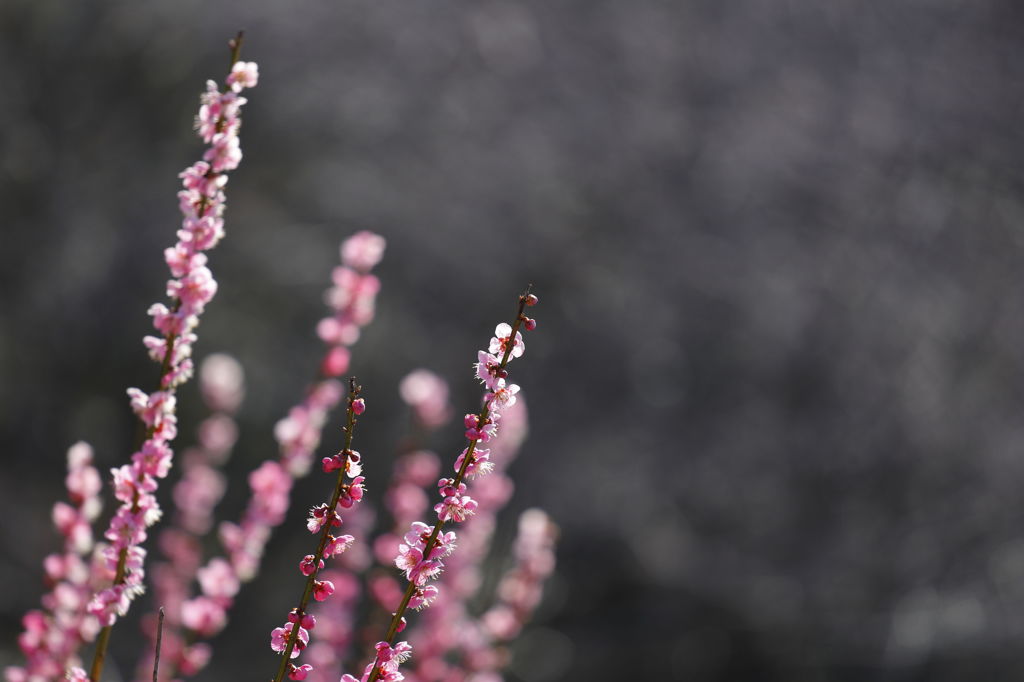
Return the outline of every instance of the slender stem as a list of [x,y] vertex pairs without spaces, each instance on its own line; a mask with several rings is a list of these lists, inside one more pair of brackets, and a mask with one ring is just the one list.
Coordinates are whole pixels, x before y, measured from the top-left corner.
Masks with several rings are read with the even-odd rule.
[[[510,359],[517,332],[524,319],[524,308],[533,285],[529,285],[525,293],[520,296],[516,315],[506,348],[499,364],[499,370],[504,370]],[[416,590],[415,582],[409,581],[399,606],[393,616],[383,641],[391,646],[409,603]],[[476,439],[471,441],[461,465],[451,485],[457,489],[464,477],[466,469],[473,460],[473,454],[480,439]],[[428,559],[436,541],[445,524],[443,519],[439,517],[425,545],[423,553],[424,560]],[[482,427],[491,412],[489,400],[478,414],[478,424]],[[377,659],[375,659],[373,668],[367,682],[376,682],[381,673]]]
[[[97,638],[96,648],[90,670],[90,682],[98,682],[105,662],[105,658],[113,626],[109,625],[102,628]],[[167,336],[165,353],[161,362],[160,375],[158,383],[158,390],[162,389],[164,380],[171,367],[177,335],[173,332]],[[113,585],[123,584],[127,573],[126,567],[128,552],[128,548],[122,548],[119,553]],[[238,59],[242,44],[243,32],[240,31],[235,38],[228,42],[231,52],[232,67]],[[198,209],[198,215],[204,215],[208,199],[204,197]],[[178,312],[182,304],[180,298],[175,298],[172,307],[172,312]],[[146,430],[143,443],[151,438],[156,430],[151,426]],[[137,492],[132,508],[133,514],[138,512],[138,497]],[[223,125],[223,117],[217,126]],[[173,391],[172,387],[167,389]]]
[[238,62],[240,58],[240,52],[244,35],[244,30],[239,30],[235,38],[229,41],[228,45],[231,50],[229,68],[229,72],[234,66],[234,64]]
[[340,468],[332,496],[326,512],[324,524],[312,564],[313,569],[307,579],[303,594],[295,612],[295,616],[285,649],[282,653],[282,660],[273,682],[282,682],[287,671],[292,652],[297,643],[302,619],[314,589],[319,570],[319,564],[329,540],[332,522],[341,495],[350,488],[350,484],[343,482],[347,472],[348,457],[351,453],[354,427],[357,421],[355,417],[354,402],[358,397],[362,388],[356,384],[356,377],[350,377],[349,384],[348,406],[346,425],[343,429],[345,436],[343,452],[346,456],[346,464]]
[[163,629],[165,613],[164,608],[161,606],[158,613],[158,621],[153,672],[153,682],[158,682],[158,673],[160,660],[160,656],[162,644]]

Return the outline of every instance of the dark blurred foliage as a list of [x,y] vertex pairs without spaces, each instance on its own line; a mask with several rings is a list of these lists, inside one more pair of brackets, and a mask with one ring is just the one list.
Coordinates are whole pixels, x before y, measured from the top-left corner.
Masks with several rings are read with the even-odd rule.
[[[451,378],[457,410],[477,400],[468,364],[528,281],[542,298],[526,358],[512,367],[530,402],[533,433],[512,473],[519,483],[513,509],[543,505],[562,527],[559,572],[535,625],[518,644],[509,679],[526,681],[627,679],[839,681],[1020,679],[1024,674],[1024,200],[1024,9],[1014,0],[819,1],[693,0],[215,2],[5,0],[0,6],[0,287],[0,431],[8,469],[0,480],[2,658],[12,661],[19,614],[39,600],[41,558],[56,547],[47,508],[62,495],[64,449],[78,438],[94,443],[104,469],[127,459],[135,431],[123,389],[156,379],[139,341],[166,277],[161,255],[176,230],[176,176],[201,150],[190,124],[205,79],[223,77],[229,36],[247,29],[243,57],[259,61],[262,78],[245,111],[242,166],[228,185],[228,236],[210,261],[222,288],[202,324],[197,352],[232,351],[246,364],[249,390],[227,509],[241,505],[244,472],[274,452],[270,431],[313,373],[320,351],[313,329],[339,241],[359,228],[388,237],[378,318],[354,352],[370,408],[358,439],[378,493],[403,421],[394,386],[405,371],[425,365]],[[295,560],[306,550],[300,511],[323,493],[316,476],[299,486],[292,529],[275,537],[265,573],[242,593],[238,616],[201,680],[266,677],[276,662],[267,639],[296,596]],[[115,631],[114,660],[129,675],[138,641],[134,626]],[[181,391],[183,446],[201,413],[194,384]],[[435,443],[445,453],[460,447],[457,423]],[[338,447],[339,433],[328,429],[324,449]]]

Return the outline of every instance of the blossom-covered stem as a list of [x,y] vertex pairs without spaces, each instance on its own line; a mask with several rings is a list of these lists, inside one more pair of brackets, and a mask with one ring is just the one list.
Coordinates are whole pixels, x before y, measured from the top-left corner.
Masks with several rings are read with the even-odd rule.
[[52,512],[53,523],[64,539],[62,552],[49,555],[43,560],[43,569],[52,589],[41,597],[41,608],[29,611],[22,618],[23,631],[18,638],[18,645],[26,659],[24,666],[10,666],[3,671],[6,682],[25,682],[58,678],[68,667],[81,664],[77,654],[81,643],[93,640],[100,624],[87,610],[87,604],[93,592],[89,563],[93,545],[92,523],[99,514],[102,506],[99,494],[102,487],[101,475],[93,465],[92,447],[81,441],[70,447],[67,454],[68,474],[65,480],[69,502],[56,502]]
[[[297,608],[294,612],[296,619],[295,625],[291,629],[274,682],[282,682],[288,670],[292,652],[296,645],[301,629],[298,624],[306,613],[309,601],[313,594],[325,550],[332,536],[333,525],[330,521],[334,516],[342,494],[347,492],[352,485],[345,482],[346,475],[350,470],[348,466],[341,466],[330,502],[328,504],[325,516],[328,521],[324,523],[317,549],[310,563],[311,567],[301,599]],[[362,412],[362,400],[358,397],[362,387],[357,385],[355,377],[350,377],[346,425],[343,429],[345,433],[344,446],[342,452],[347,462],[350,456],[357,411]]]
[[[522,324],[531,322],[524,315],[525,307],[535,302],[536,298],[530,292],[532,285],[519,297],[518,308],[508,337],[511,341],[505,345],[505,349],[497,369],[499,373],[504,371],[512,355],[519,329]],[[417,588],[416,582],[410,580],[400,603],[393,616],[383,641],[390,646],[403,623],[404,614]],[[474,438],[470,442],[462,462],[451,485],[452,488],[458,489],[463,480],[467,469],[474,460],[473,456],[480,438]],[[445,524],[445,518],[441,513],[424,546],[423,557],[429,557]],[[487,400],[477,416],[477,424],[482,425],[486,423],[491,412],[491,401]],[[379,655],[375,660],[367,682],[376,682],[381,673],[380,660]]]
[[[170,372],[174,355],[174,347],[178,337],[177,331],[173,330],[166,335],[166,350],[161,364],[159,378],[161,386]],[[230,40],[228,44],[230,49],[229,73],[239,60],[244,32],[240,30],[234,39]],[[210,206],[210,197],[204,193],[196,210],[197,216],[205,216]],[[175,298],[171,310],[171,316],[179,313],[182,303],[181,298]],[[215,126],[218,133],[223,131],[227,121],[226,116],[221,116]],[[215,178],[217,173],[211,165],[203,177],[208,180]],[[150,438],[152,434],[147,432],[146,439]]]
[[[95,594],[89,609],[103,621],[89,674],[92,682],[99,681],[116,616],[125,614],[132,598],[142,591],[142,569],[145,553],[140,545],[146,538],[145,530],[161,516],[154,495],[157,485],[156,479],[166,477],[174,454],[168,444],[176,436],[175,388],[189,379],[193,369],[190,357],[200,314],[216,292],[216,283],[206,265],[206,251],[214,247],[223,235],[224,186],[227,181],[226,172],[238,166],[241,156],[237,135],[240,126],[239,109],[246,101],[237,94],[257,83],[257,65],[238,62],[242,33],[230,42],[232,65],[224,94],[210,81],[196,122],[200,137],[211,145],[201,161],[181,173],[185,189],[177,195],[184,218],[177,245],[165,251],[165,258],[174,278],[167,283],[167,294],[172,300],[171,308],[157,303],[149,311],[164,338],[146,337],[144,341],[152,358],[160,363],[159,389],[148,395],[137,389],[129,389],[133,409],[147,426],[141,447],[132,458],[132,464],[114,470],[115,495],[122,503],[105,536],[114,544],[107,550],[108,570],[113,567],[112,587]],[[74,674],[80,677],[84,671],[76,670]]]
[[[235,415],[244,397],[244,370],[233,357],[216,352],[206,357],[199,368],[200,393],[211,414],[199,425],[196,445],[181,453],[181,477],[173,489],[172,496],[176,509],[172,523],[161,531],[158,542],[166,560],[151,567],[152,602],[167,612],[165,647],[161,647],[161,680],[169,681],[199,668],[199,664],[209,657],[206,647],[193,641],[196,634],[211,635],[210,630],[224,622],[220,615],[229,608],[238,586],[224,569],[228,563],[220,559],[200,569],[200,538],[209,531],[214,509],[226,490],[227,480],[218,468],[229,458],[238,436]],[[136,676],[140,680],[154,665],[158,618],[155,610],[143,617],[143,630],[151,642],[139,659]],[[198,579],[203,595],[192,597],[192,581]]]

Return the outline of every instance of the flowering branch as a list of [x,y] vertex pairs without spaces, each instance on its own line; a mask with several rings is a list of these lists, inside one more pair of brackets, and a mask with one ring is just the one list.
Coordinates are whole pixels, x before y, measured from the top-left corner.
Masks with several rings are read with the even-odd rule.
[[[199,425],[197,445],[185,450],[181,456],[181,477],[172,491],[176,509],[172,524],[162,530],[157,542],[166,560],[153,566],[150,572],[155,603],[168,615],[163,639],[161,679],[170,680],[180,675],[190,675],[202,668],[210,657],[210,646],[192,639],[214,635],[226,622],[226,615],[240,586],[225,560],[219,558],[200,569],[201,553],[199,538],[209,531],[214,508],[221,499],[227,487],[227,479],[217,468],[227,460],[238,437],[238,428],[234,416],[244,398],[244,370],[237,360],[228,355],[217,353],[207,357],[202,363],[199,374],[201,395],[211,414]],[[139,659],[138,677],[154,664],[157,646],[154,641]],[[143,618],[143,629],[152,642],[157,633],[153,628],[157,615],[152,612]],[[202,594],[192,598],[191,582],[197,578]]]
[[[445,523],[450,520],[460,522],[473,513],[478,503],[466,494],[465,476],[487,473],[492,467],[486,451],[477,451],[477,444],[488,441],[496,435],[500,409],[514,404],[518,386],[506,383],[508,362],[514,357],[520,357],[525,349],[519,328],[535,329],[536,321],[523,315],[525,308],[537,304],[537,297],[528,290],[520,296],[515,320],[511,326],[504,323],[498,325],[487,352],[478,353],[477,376],[489,390],[485,395],[483,407],[478,415],[468,414],[465,419],[466,433],[469,445],[456,461],[457,471],[454,479],[442,478],[437,482],[444,500],[434,507],[439,519],[428,533],[426,524],[415,522],[405,538],[407,544],[400,545],[396,565],[405,570],[409,582],[383,640],[376,645],[377,654],[369,669],[368,682],[374,682],[383,675],[389,680],[401,679],[397,666],[411,654],[411,648],[406,641],[394,645],[395,635],[405,627],[404,614],[411,604],[415,608],[427,607],[437,593],[437,587],[425,583],[439,574],[443,567],[441,559],[455,549],[455,532],[441,534]],[[342,678],[346,682],[354,680],[349,674]]]
[[[149,336],[143,339],[153,359],[161,363],[159,389],[148,395],[136,388],[128,389],[133,409],[146,426],[144,441],[130,464],[114,470],[115,495],[122,503],[104,536],[112,543],[105,551],[107,568],[112,574],[112,585],[94,595],[88,609],[103,623],[88,678],[99,682],[114,621],[126,613],[132,600],[142,591],[145,531],[162,516],[154,495],[158,480],[168,474],[173,455],[169,444],[177,433],[175,389],[190,378],[194,368],[190,357],[200,316],[217,289],[204,252],[214,247],[224,235],[223,218],[227,172],[237,167],[242,157],[237,136],[241,125],[239,113],[246,100],[238,94],[258,81],[257,64],[238,61],[242,33],[231,42],[231,70],[226,80],[226,90],[222,93],[212,81],[208,82],[197,119],[197,132],[209,146],[202,159],[181,174],[184,188],[179,194],[179,205],[184,217],[177,244],[164,253],[173,278],[167,284],[167,294],[172,300],[171,307],[155,303],[149,311],[162,338]],[[75,680],[85,679],[84,671],[76,669],[70,673]]]
[[[120,504],[88,566],[100,482],[87,445],[75,445],[69,453],[69,504],[57,503],[53,520],[65,539],[64,554],[47,557],[43,566],[54,590],[43,597],[43,609],[27,613],[19,642],[28,664],[6,668],[7,682],[47,682],[63,677],[71,682],[98,682],[102,675],[113,626],[143,591],[146,533],[164,514],[156,500],[159,479],[167,477],[175,457],[171,445],[177,435],[176,391],[194,375],[192,352],[200,317],[218,290],[205,254],[223,238],[226,176],[242,159],[238,137],[244,89],[257,85],[257,64],[239,61],[242,33],[230,42],[230,72],[222,89],[209,80],[195,121],[198,135],[208,146],[201,159],[179,174],[184,188],[177,193],[183,218],[176,243],[163,253],[171,273],[165,303],[155,303],[148,311],[159,334],[143,338],[150,357],[160,366],[159,381],[151,394],[129,387],[130,406],[143,425],[141,440],[129,463],[113,470],[114,495]],[[442,499],[432,507],[438,518],[433,525],[418,521],[431,503],[423,488],[439,475],[439,459],[432,453],[415,449],[416,441],[449,418],[445,382],[421,370],[403,380],[402,397],[413,408],[415,433],[404,443],[385,502],[394,529],[379,536],[371,549],[381,562],[398,566],[408,583],[403,589],[400,577],[371,574],[366,587],[382,611],[370,615],[374,622],[391,619],[361,682],[402,680],[399,666],[411,655],[412,645],[394,640],[406,625],[405,612],[438,603],[426,624],[432,632],[414,642],[427,666],[467,675],[497,671],[504,653],[501,642],[519,630],[539,600],[540,583],[553,567],[553,526],[535,512],[521,527],[517,566],[503,579],[497,604],[479,620],[470,619],[464,603],[480,581],[476,566],[493,531],[493,512],[511,496],[512,482],[501,473],[512,440],[518,448],[526,418],[514,410],[519,386],[508,382],[507,364],[525,352],[521,331],[537,326],[523,311],[538,302],[529,288],[519,297],[515,320],[498,324],[486,350],[478,352],[474,374],[486,387],[480,411],[464,416],[466,446],[454,462],[455,476],[436,481]],[[380,282],[370,271],[383,255],[384,238],[362,231],[344,242],[326,299],[333,312],[316,326],[327,350],[304,400],[274,426],[279,452],[247,477],[252,494],[240,521],[218,526],[224,554],[202,565],[198,536],[209,531],[211,515],[227,484],[211,465],[222,463],[238,434],[229,415],[241,399],[240,383],[219,387],[228,392],[208,403],[217,414],[202,424],[199,450],[183,453],[183,476],[174,493],[179,529],[166,529],[159,542],[172,563],[151,568],[159,613],[143,620],[154,647],[137,677],[158,680],[194,675],[211,657],[208,639],[222,630],[241,584],[254,578],[272,530],[286,518],[293,481],[309,472],[329,414],[340,403],[352,346],[372,317]],[[350,509],[364,497],[361,457],[352,447],[354,427],[366,406],[354,377],[349,382],[344,448],[319,462],[324,473],[338,472],[329,501],[311,509],[306,528],[318,538],[315,551],[298,562],[306,584],[285,625],[271,631],[271,648],[282,656],[274,682],[306,679],[314,665],[294,665],[318,622],[309,607],[337,592],[322,620],[315,647],[325,651],[348,644],[352,619],[338,616],[354,606],[357,581],[352,572],[371,562],[364,544],[327,571],[324,560],[344,554],[355,538],[331,533],[342,524],[339,507]],[[307,658],[319,668],[314,679],[323,682],[338,658],[336,650],[321,656],[314,649]],[[456,533],[444,526],[481,516],[461,538],[464,547],[454,559]],[[81,667],[79,648],[97,639],[89,673]],[[358,510],[347,519],[349,528],[372,525],[371,516]],[[492,475],[468,494],[467,480],[494,471]],[[497,448],[484,449],[497,435],[499,421],[505,436]],[[446,663],[461,655],[461,670]],[[201,594],[189,599],[195,579]],[[448,563],[446,580],[434,583]],[[347,673],[340,682],[357,682]]]
[[473,522],[465,527],[459,537],[459,550],[446,561],[445,571],[438,581],[441,591],[425,615],[423,624],[412,633],[410,641],[417,653],[414,677],[422,682],[448,679],[456,668],[466,672],[501,669],[504,661],[504,654],[477,619],[470,614],[467,603],[479,589],[483,581],[479,566],[487,554],[496,526],[496,515],[512,496],[514,484],[506,471],[526,436],[528,428],[527,408],[521,391],[514,405],[504,410],[501,417],[501,437],[490,446],[489,460],[494,466],[491,472],[474,483],[474,498],[478,503]]
[[24,667],[9,666],[5,671],[7,682],[24,682],[61,676],[67,667],[81,665],[77,653],[81,644],[94,638],[100,626],[95,618],[87,613],[86,606],[93,592],[87,557],[93,547],[92,521],[98,516],[102,505],[99,495],[102,485],[101,476],[92,464],[93,449],[85,442],[77,442],[67,452],[68,472],[65,482],[70,504],[57,501],[52,510],[52,520],[64,539],[63,553],[48,555],[42,564],[46,577],[53,582],[53,589],[42,597],[42,608],[29,611],[21,620],[25,630],[17,639],[26,660]]
[[[271,647],[282,654],[282,660],[274,682],[281,682],[286,674],[293,680],[302,680],[313,667],[307,664],[297,668],[291,661],[309,643],[308,631],[315,626],[315,619],[307,613],[310,597],[322,602],[334,592],[334,585],[329,581],[317,579],[325,558],[335,556],[345,551],[355,539],[349,535],[335,536],[330,533],[333,528],[341,525],[342,521],[336,510],[339,504],[348,509],[363,498],[360,455],[351,449],[356,416],[365,412],[365,401],[358,396],[362,388],[350,377],[344,447],[336,456],[323,458],[322,467],[325,474],[338,469],[337,480],[329,503],[312,508],[306,527],[313,533],[320,532],[320,539],[315,554],[306,555],[300,563],[300,570],[307,578],[305,588],[298,606],[290,612],[286,626],[272,630]],[[352,478],[351,482],[345,482],[346,475]]]

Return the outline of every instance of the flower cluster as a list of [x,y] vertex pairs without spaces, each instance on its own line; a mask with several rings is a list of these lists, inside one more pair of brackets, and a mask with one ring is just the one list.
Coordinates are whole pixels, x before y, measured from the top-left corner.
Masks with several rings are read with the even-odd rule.
[[[426,613],[422,625],[411,633],[409,641],[417,651],[412,677],[419,682],[428,682],[452,679],[460,671],[498,670],[505,659],[503,653],[481,622],[469,612],[468,605],[483,583],[480,567],[489,549],[496,525],[496,515],[512,496],[514,482],[505,472],[526,436],[527,420],[525,401],[520,398],[516,404],[502,412],[502,433],[487,453],[487,461],[482,463],[481,450],[476,450],[476,462],[465,470],[468,478],[473,471],[492,472],[474,482],[474,493],[478,506],[472,523],[466,525],[460,533],[459,550],[448,559],[440,581],[442,592]],[[461,465],[461,459],[456,462],[456,471]]]
[[408,642],[394,643],[394,638],[405,626],[404,612],[409,608],[424,608],[437,598],[439,589],[429,581],[436,579],[444,569],[444,559],[455,550],[456,532],[443,530],[446,522],[463,522],[477,510],[478,502],[471,497],[463,480],[469,472],[479,475],[488,472],[489,453],[477,452],[478,444],[492,440],[496,436],[502,411],[515,405],[519,387],[508,382],[507,366],[511,360],[522,356],[526,348],[519,327],[530,329],[536,328],[536,322],[524,314],[525,307],[536,305],[537,297],[528,292],[520,297],[514,324],[501,323],[497,326],[486,351],[479,352],[476,374],[486,388],[481,411],[465,417],[467,447],[457,459],[455,478],[442,477],[437,483],[442,500],[434,508],[437,520],[432,527],[422,522],[414,521],[398,547],[395,564],[404,574],[408,584],[384,639],[376,645],[377,656],[366,667],[362,682],[373,682],[379,679],[391,681],[404,679],[398,665],[412,653]]
[[[537,323],[523,312],[538,301],[529,291],[520,297],[515,321],[498,325],[485,350],[478,351],[474,372],[485,388],[481,410],[464,416],[462,427],[468,444],[454,460],[454,475],[440,476],[440,459],[416,441],[451,418],[446,382],[424,369],[405,377],[399,391],[412,412],[412,434],[404,442],[384,501],[392,519],[387,532],[351,551],[355,535],[373,526],[373,512],[359,510],[365,493],[360,454],[351,448],[354,426],[367,407],[354,380],[350,378],[344,447],[319,461],[322,472],[337,476],[329,501],[310,508],[305,528],[318,539],[315,550],[297,561],[306,588],[284,624],[271,630],[271,649],[282,655],[275,682],[291,679],[321,682],[338,679],[339,650],[352,643],[359,578],[375,556],[385,565],[367,578],[368,592],[390,624],[360,682],[401,680],[413,646],[395,637],[406,628],[405,611],[435,606],[428,613],[429,632],[413,640],[425,662],[413,676],[424,681],[437,673],[492,679],[502,659],[500,641],[515,633],[538,602],[541,581],[552,570],[552,525],[533,516],[521,526],[516,566],[501,580],[499,602],[479,620],[468,616],[464,603],[481,582],[477,567],[494,529],[494,514],[510,497],[513,483],[502,473],[526,431],[520,388],[509,381],[508,364],[526,351],[521,330],[533,330]],[[237,167],[242,156],[238,138],[244,90],[258,84],[257,64],[238,61],[241,33],[232,43],[232,66],[223,88],[209,81],[194,126],[207,147],[201,159],[183,171],[178,199],[183,218],[175,244],[163,253],[171,274],[165,290],[170,301],[149,307],[156,334],[143,338],[150,357],[160,364],[159,382],[152,392],[128,388],[129,405],[145,429],[130,463],[112,470],[112,493],[120,503],[103,535],[106,544],[94,545],[92,524],[99,512],[100,479],[87,444],[75,444],[68,453],[68,502],[55,505],[52,520],[64,539],[63,553],[47,557],[43,566],[53,590],[43,597],[43,608],[26,613],[19,642],[27,664],[6,669],[6,682],[96,681],[101,679],[112,626],[144,589],[145,540],[162,513],[155,493],[171,470],[178,427],[177,389],[194,375],[192,352],[201,315],[218,290],[206,255],[223,237],[227,173]],[[382,258],[386,240],[365,230],[344,241],[326,298],[332,314],[318,322],[317,334],[328,347],[303,401],[275,425],[278,456],[262,463],[247,476],[251,495],[241,520],[217,527],[225,553],[203,562],[200,538],[211,530],[213,512],[228,484],[219,471],[239,436],[233,417],[244,395],[241,367],[228,356],[210,356],[200,371],[202,395],[212,413],[200,426],[197,446],[182,454],[182,476],[173,489],[174,523],[158,539],[167,561],[152,568],[150,580],[161,608],[159,637],[153,613],[141,621],[153,646],[140,662],[139,675],[167,682],[196,674],[212,657],[209,639],[223,630],[241,585],[256,576],[271,530],[282,523],[290,507],[292,483],[312,469],[324,425],[345,391],[337,378],[349,371],[351,347],[374,316],[380,281],[370,272]],[[78,650],[93,638],[97,642],[90,672],[82,668]],[[463,522],[476,516],[476,525],[457,535],[445,525]],[[433,505],[428,491],[435,483],[440,498]],[[436,521],[420,521],[432,506]],[[322,615],[315,644],[309,637]],[[331,605],[311,614],[314,602]],[[305,664],[294,661],[308,648]]]
[[347,349],[359,339],[360,328],[370,323],[375,315],[375,298],[380,289],[380,280],[369,272],[382,258],[386,243],[383,237],[368,231],[360,231],[344,242],[341,248],[341,265],[335,268],[332,274],[333,286],[325,294],[325,301],[335,314],[321,320],[317,329],[318,335],[330,348],[320,369],[325,377],[338,377],[347,371],[350,359]]
[[210,81],[202,98],[196,125],[200,136],[209,146],[202,159],[180,174],[184,187],[178,194],[183,220],[176,244],[164,252],[172,277],[166,288],[173,305],[155,304],[148,310],[161,337],[147,336],[144,340],[152,358],[161,364],[160,389],[149,394],[133,387],[128,392],[132,409],[146,427],[146,438],[130,463],[113,471],[115,497],[121,502],[104,536],[110,543],[103,552],[111,585],[95,594],[87,608],[108,629],[143,590],[144,543],[148,529],[162,514],[154,496],[158,480],[167,476],[173,455],[170,445],[177,431],[175,388],[192,376],[191,351],[200,316],[218,288],[207,265],[206,251],[214,247],[223,235],[224,188],[228,172],[237,166],[241,157],[238,140],[241,107],[246,101],[238,92],[257,83],[257,65],[235,61],[225,93]]
[[417,425],[426,430],[436,429],[447,421],[451,412],[448,402],[449,389],[447,383],[440,377],[427,369],[417,369],[407,375],[400,383],[399,390],[402,398],[411,408]]
[[545,512],[538,509],[529,509],[520,516],[518,534],[514,546],[515,565],[502,577],[498,587],[498,603],[486,612],[482,619],[488,634],[492,639],[508,641],[515,637],[540,603],[544,583],[555,569],[555,554],[554,550],[558,529]]
[[[317,638],[304,653],[313,668],[306,682],[338,682],[342,658],[352,645],[357,631],[354,626],[361,576],[366,574],[368,598],[372,598],[380,614],[390,614],[401,599],[402,587],[384,566],[392,565],[394,549],[404,531],[411,522],[421,517],[430,504],[423,488],[437,480],[440,469],[439,457],[432,452],[421,449],[423,439],[449,417],[448,386],[442,378],[427,369],[417,369],[407,375],[399,384],[399,395],[411,409],[411,432],[400,441],[391,479],[383,497],[384,507],[391,517],[391,526],[375,536],[371,551],[381,566],[370,570],[372,558],[366,551],[366,544],[356,547],[365,551],[346,552],[340,563],[320,574],[335,585],[336,591],[330,600],[316,605],[313,611],[317,624]],[[374,512],[361,506],[345,520],[350,533],[367,536]]]
[[380,287],[379,280],[369,272],[381,259],[385,245],[383,237],[363,230],[346,240],[340,246],[341,263],[332,274],[334,285],[325,295],[332,308],[333,315],[320,321],[317,331],[328,347],[321,365],[321,378],[309,388],[305,400],[290,409],[289,414],[275,425],[274,434],[279,444],[279,461],[265,461],[249,478],[252,496],[240,523],[223,523],[220,527],[220,538],[240,579],[247,582],[255,576],[272,529],[282,523],[290,502],[292,480],[308,473],[328,415],[340,401],[344,390],[335,378],[348,369],[351,345],[358,340],[360,327],[372,322],[376,295]]
[[[554,545],[558,530],[543,510],[530,509],[520,515],[518,533],[514,545],[515,563],[499,581],[496,603],[478,618],[470,617],[457,599],[441,603],[430,611],[427,626],[418,631],[414,644],[422,655],[414,672],[417,682],[433,682],[453,679],[500,680],[499,672],[508,662],[507,642],[515,637],[530,618],[540,601],[544,582],[555,568]],[[450,581],[454,588],[459,582]]]
[[[279,459],[265,461],[247,476],[252,496],[239,523],[222,522],[218,533],[226,555],[210,559],[202,568],[199,544],[193,534],[206,531],[212,508],[223,493],[223,476],[213,467],[223,463],[227,455],[217,449],[231,447],[237,434],[229,415],[241,400],[240,369],[227,363],[222,356],[212,356],[214,362],[201,387],[204,399],[215,413],[200,426],[200,452],[186,452],[184,474],[174,491],[181,529],[170,529],[161,535],[161,548],[172,563],[157,567],[153,579],[167,614],[160,679],[194,675],[206,665],[213,652],[205,641],[227,626],[227,614],[241,585],[255,577],[272,530],[282,523],[291,503],[290,493],[295,478],[307,472],[328,414],[341,400],[342,385],[332,377],[324,376],[310,387],[304,400],[276,425],[275,434],[279,443]],[[336,268],[335,285],[328,293],[340,300],[337,271],[355,273],[343,280],[355,287],[349,294],[349,303],[334,309],[332,318],[357,319],[359,325],[371,322],[377,279],[367,272],[381,259],[385,241],[371,232],[359,232],[341,244],[342,266]],[[327,349],[323,365],[343,351],[346,360],[350,350],[339,340]],[[140,661],[140,672],[151,664],[156,643]],[[190,597],[189,582],[198,577],[199,596]],[[151,639],[155,637],[155,615],[146,620]],[[345,544],[340,540],[329,548],[337,554]],[[348,333],[344,341],[354,342],[359,334]],[[354,316],[348,309],[353,305],[363,312]],[[358,453],[353,453],[352,467],[357,466]],[[348,504],[351,496],[342,498],[341,504]],[[325,470],[339,465],[327,463]],[[336,455],[332,462],[343,461]]]
[[286,675],[293,680],[304,680],[313,669],[311,664],[296,665],[290,661],[298,656],[309,645],[309,633],[316,625],[316,618],[307,611],[311,597],[319,603],[327,599],[335,592],[335,584],[327,579],[321,579],[319,573],[325,566],[325,560],[341,555],[353,544],[355,538],[350,535],[334,535],[333,530],[342,525],[342,519],[338,511],[339,507],[349,509],[362,500],[364,493],[360,454],[351,448],[357,416],[363,414],[366,408],[365,401],[359,395],[361,388],[350,378],[344,448],[335,456],[322,458],[323,473],[338,472],[330,502],[312,507],[307,519],[307,531],[320,536],[316,551],[303,557],[299,563],[299,570],[307,579],[305,589],[298,606],[291,611],[285,624],[271,631],[271,649],[282,654],[282,661],[275,682],[281,682]]
[[[200,538],[209,531],[213,510],[224,494],[228,483],[218,468],[226,462],[237,439],[238,427],[233,418],[244,396],[244,373],[238,361],[226,354],[212,354],[203,361],[199,375],[201,395],[211,413],[199,426],[197,446],[186,449],[181,456],[181,477],[173,489],[175,512],[172,525],[160,532],[158,544],[166,560],[153,566],[151,572],[155,603],[163,606],[166,616],[161,643],[161,666],[158,679],[169,680],[178,675],[193,675],[206,665],[212,653],[207,643],[193,641],[200,635],[208,637],[220,630],[227,622],[227,613],[239,588],[239,581],[227,561],[218,557],[200,569],[201,555]],[[151,648],[139,659],[138,676],[146,676],[152,670],[156,641],[156,612],[144,617],[144,631],[151,641]],[[193,597],[191,583],[197,578],[201,594]]]
[[87,557],[93,546],[91,523],[99,513],[101,505],[98,495],[102,486],[100,475],[92,465],[93,453],[89,444],[78,442],[67,452],[68,472],[65,482],[70,503],[56,502],[51,515],[55,526],[64,539],[63,553],[50,555],[44,561],[45,576],[54,586],[42,599],[43,609],[29,611],[22,619],[24,630],[17,640],[26,660],[24,667],[8,667],[5,672],[8,682],[20,682],[61,677],[67,667],[81,665],[76,652],[82,643],[93,639],[99,628],[97,620],[85,611],[93,590],[89,582],[91,572]]

